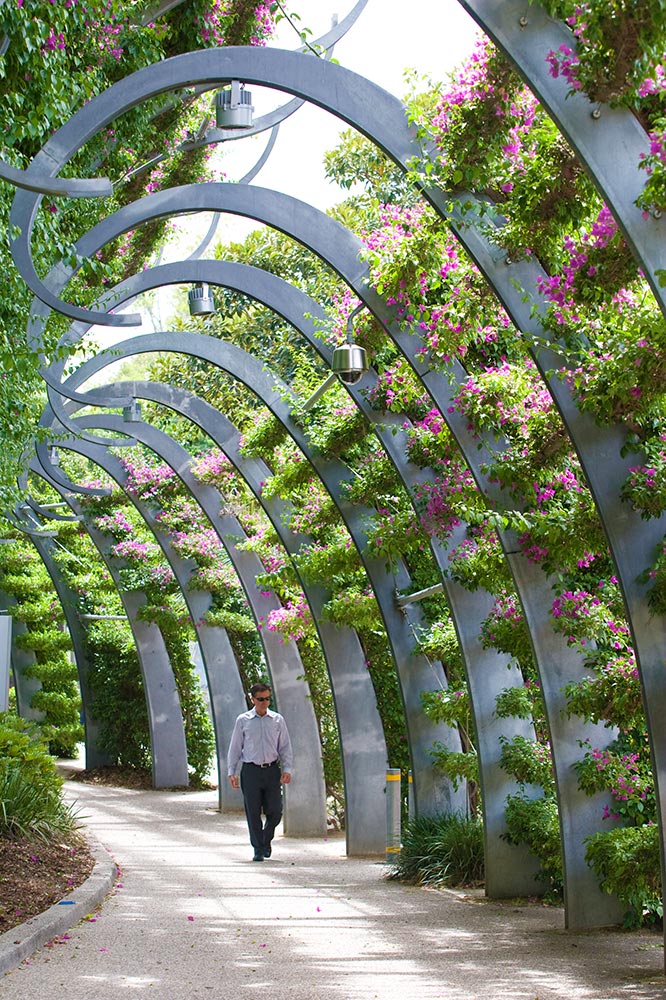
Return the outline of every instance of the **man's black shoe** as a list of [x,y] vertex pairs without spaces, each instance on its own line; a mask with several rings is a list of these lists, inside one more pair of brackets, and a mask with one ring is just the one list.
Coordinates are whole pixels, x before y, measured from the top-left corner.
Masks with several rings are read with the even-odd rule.
[[270,845],[269,847],[265,848],[264,847],[263,854],[264,858],[269,858],[271,857],[272,849]]
[[264,856],[262,852],[256,851],[252,860],[255,862],[263,862],[264,858]]

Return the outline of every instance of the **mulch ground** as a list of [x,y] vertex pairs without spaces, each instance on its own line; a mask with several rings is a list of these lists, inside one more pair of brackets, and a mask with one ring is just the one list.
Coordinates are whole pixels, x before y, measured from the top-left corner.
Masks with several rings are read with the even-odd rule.
[[[95,860],[84,838],[76,833],[62,842],[51,844],[27,840],[0,840],[0,934],[41,913],[65,897],[88,878],[95,864]],[[141,790],[150,789],[152,785],[151,772],[132,768],[105,767],[96,769],[72,770],[63,775],[69,780]]]
[[47,844],[40,841],[20,840],[0,840],[0,934],[41,913],[65,897],[76,887],[85,881],[93,869],[95,861],[85,841],[77,834],[63,842]]
[[129,767],[114,767],[109,766],[94,769],[72,770],[67,776],[67,780],[76,781],[108,786],[121,787],[139,790],[146,790],[152,788],[152,777],[150,771]]

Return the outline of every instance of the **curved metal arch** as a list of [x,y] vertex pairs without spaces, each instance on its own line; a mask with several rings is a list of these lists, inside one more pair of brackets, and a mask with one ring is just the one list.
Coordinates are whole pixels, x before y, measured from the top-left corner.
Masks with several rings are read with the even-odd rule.
[[[291,419],[289,406],[282,399],[287,387],[280,387],[263,369],[260,362],[231,344],[199,335],[175,334],[149,335],[134,339],[126,349],[140,353],[156,349],[183,352],[209,361],[240,379],[267,405],[302,450],[334,501],[356,545],[372,585],[387,631],[399,678],[412,757],[417,808],[424,815],[465,809],[464,790],[456,794],[445,780],[437,780],[429,752],[432,742],[438,739],[454,751],[460,748],[458,734],[448,726],[432,724],[425,716],[420,699],[420,690],[440,690],[446,682],[441,666],[437,669],[421,654],[415,652],[413,635],[404,617],[395,605],[394,587],[382,560],[368,557],[364,521],[372,512],[346,502],[340,485],[351,476],[348,469],[335,461],[322,462],[312,451],[303,432]],[[406,574],[403,581],[398,577],[398,586],[409,586]]]
[[564,46],[575,48],[576,41],[571,31],[562,23],[551,18],[540,4],[519,0],[510,4],[483,0],[459,0],[460,4],[504,53],[541,103],[574,150],[616,219],[627,243],[642,269],[662,310],[666,316],[666,289],[659,284],[656,271],[666,266],[666,217],[652,216],[646,219],[635,203],[645,185],[645,172],[639,168],[642,157],[649,152],[649,138],[636,117],[626,108],[613,108],[593,102],[581,91],[571,93],[567,82],[561,74],[556,80],[548,70],[547,54]]
[[174,677],[164,640],[158,626],[141,621],[138,612],[144,600],[144,595],[123,590],[120,584],[117,569],[107,554],[109,538],[84,520],[82,512],[68,491],[52,478],[41,464],[35,463],[32,469],[56,490],[82,520],[90,537],[112,578],[120,596],[135,642],[146,696],[152,752],[153,787],[182,787],[188,785],[187,751],[181,710]]
[[[214,731],[216,736],[217,756],[221,775],[226,774],[224,740],[230,736],[229,717],[225,718],[225,707],[234,713],[231,725],[239,712],[243,710],[245,704],[236,663],[226,635],[223,630],[218,630],[221,634],[208,634],[216,631],[196,626],[207,610],[197,598],[203,596],[200,592],[191,592],[186,588],[191,570],[175,552],[166,535],[145,505],[130,494],[126,494],[152,532],[180,587],[189,612],[191,623],[199,644],[210,692]],[[127,476],[119,460],[103,447],[92,445],[77,439],[72,439],[61,444],[64,449],[78,453],[93,461],[109,475],[122,490]],[[219,808],[241,808],[240,796],[234,795],[226,782],[219,782]],[[82,684],[84,711],[90,710],[90,699],[84,696]]]
[[[370,679],[365,666],[365,656],[354,630],[334,626],[320,618],[327,595],[320,587],[312,587],[302,582],[313,616],[329,671],[338,718],[345,779],[347,852],[351,855],[383,853],[385,848],[385,806],[384,783],[387,755],[383,732]],[[260,486],[270,473],[263,464],[248,460],[240,460],[239,470],[254,491],[259,502],[265,505]],[[232,460],[236,452],[227,445],[229,436],[237,443],[238,433],[226,420],[219,431],[212,422],[200,418],[200,425]],[[281,504],[274,502],[267,512],[282,542],[294,551],[300,540],[284,527]],[[184,408],[184,415],[194,420],[199,404],[208,406],[194,396]],[[213,523],[219,520],[215,503],[210,507],[203,507]],[[217,533],[224,539],[230,527],[224,517]],[[170,387],[161,387],[172,397],[171,404],[174,408],[177,391]],[[214,409],[209,407],[213,421],[224,419]],[[187,472],[184,464],[177,470],[180,477]],[[158,439],[161,432],[151,429],[153,436]],[[236,553],[242,558],[252,556],[248,553]],[[113,419],[107,416],[105,426]]]
[[[29,537],[40,557],[51,580],[61,606],[72,643],[81,696],[83,720],[85,736],[86,767],[91,769],[106,766],[112,762],[109,756],[100,746],[100,726],[91,709],[91,703],[88,661],[81,622],[75,609],[77,604],[76,596],[66,582],[54,556],[55,543],[53,539],[34,531]],[[45,516],[52,517],[52,512],[45,511]]]
[[[409,157],[409,143],[405,139],[404,119],[401,108],[398,128],[392,131],[386,128],[386,121],[382,119],[380,107],[386,110],[386,101],[379,100],[381,95],[386,96],[377,88],[376,101],[366,106],[366,122],[370,106],[375,114],[373,125],[378,127],[371,127],[366,130],[352,120],[352,112],[357,113],[363,121],[363,109],[358,109],[357,95],[344,94],[342,85],[338,92],[345,102],[345,113],[341,116],[382,145],[382,141],[378,138],[377,129],[382,132],[382,137],[386,142],[386,152],[399,162],[406,164],[405,151]],[[472,229],[465,229],[465,220],[460,213],[450,213],[447,204],[447,196],[442,192],[424,190],[425,195],[438,209],[443,216],[452,220],[456,233],[487,277],[498,264],[499,255],[492,249],[486,240]],[[528,279],[522,285],[529,291],[535,288],[534,279],[539,270],[518,265],[505,268],[507,273],[503,281],[491,281],[514,320],[530,311],[522,300],[523,296],[513,287],[512,279],[516,277],[520,282],[521,275],[526,274]],[[267,50],[268,54],[266,60],[261,59],[255,65],[265,62],[276,75],[291,75],[293,81],[295,75],[287,65],[289,58],[287,53],[280,53],[279,67],[275,65],[275,50]],[[655,704],[659,705],[661,700],[666,700],[664,693],[660,694],[655,664],[644,664],[642,675],[645,679],[645,669],[650,673],[649,682],[644,682],[648,698],[654,693]],[[320,82],[308,80],[307,85],[310,90],[312,83],[317,96],[307,95],[317,103],[331,110],[337,110],[330,107],[330,92],[324,96],[319,88]],[[343,71],[345,76],[335,77],[325,68],[321,74],[322,78],[338,79],[340,83],[355,79],[353,74]],[[283,79],[274,79],[271,84],[277,88],[298,92],[291,82]],[[308,70],[302,66],[306,60],[302,60],[296,81],[296,87],[301,87]],[[251,74],[244,70],[238,73],[231,73],[231,77],[241,76],[245,79],[251,81]],[[644,647],[645,656],[653,655],[653,643],[647,642]],[[527,326],[518,320],[517,325],[529,331],[534,320],[528,316]],[[230,65],[228,59],[233,59],[240,50],[235,50],[234,56],[225,53],[226,67]],[[643,598],[643,606],[636,610],[644,612],[645,619],[647,610],[643,594],[637,596]],[[661,758],[666,760],[666,754],[659,750],[657,764]],[[638,627],[635,614],[632,621],[635,632]],[[391,97],[393,113],[397,104]],[[363,89],[364,94],[368,95],[368,84]],[[657,741],[657,736],[655,732],[653,746]],[[410,151],[418,153],[413,145]],[[22,199],[23,195],[19,193],[16,199]],[[190,57],[174,57],[179,60]],[[655,728],[654,722],[651,727],[654,734]],[[641,644],[637,642],[637,652]],[[263,82],[267,82],[265,73]]]
[[[242,129],[210,129],[200,136],[184,141],[178,148],[187,151],[192,151],[214,143],[236,140],[259,134],[272,128],[274,136],[280,124],[297,111],[306,101],[302,98],[296,98],[262,116],[251,127]],[[331,60],[335,46],[349,31],[367,5],[368,0],[359,0],[351,11],[342,21],[336,21],[328,32],[307,45],[299,47],[296,51],[305,53],[316,47],[322,49],[326,60]],[[154,158],[148,163],[139,167],[133,173],[152,166],[166,159],[167,154]],[[253,178],[248,174],[238,183],[247,183]],[[207,92],[208,88],[198,87],[195,93],[200,94]],[[254,177],[261,167],[255,167],[251,172]],[[266,153],[262,157],[262,166],[266,158]]]
[[82,198],[95,197],[95,198],[108,197],[113,194],[113,185],[108,178],[77,179],[73,178],[59,178],[53,179],[49,176],[40,174],[29,167],[26,171],[15,168],[0,159],[0,180],[13,186],[36,194],[57,197]]
[[[338,716],[345,771],[347,818],[347,848],[350,855],[383,853],[385,846],[385,826],[382,822],[385,809],[384,782],[387,760],[383,732],[365,665],[363,651],[353,630],[336,628],[317,620],[317,627],[330,674],[337,706],[346,710]],[[219,513],[219,495],[216,490],[198,484],[188,467],[191,456],[161,431],[144,423],[137,429],[144,444],[161,455],[168,442],[175,472],[197,499],[225,546],[231,529],[237,540],[243,540],[244,534],[233,518]],[[287,660],[279,661],[279,639],[268,632],[263,640],[275,647],[273,666],[293,695],[294,675]],[[321,589],[302,583],[315,619],[319,618],[326,596]],[[292,549],[300,540],[285,529],[279,506],[273,505],[273,523],[283,543],[288,541]],[[227,454],[229,433],[237,439],[239,435],[227,422],[222,432],[210,437]],[[256,561],[249,553],[237,552],[232,544],[227,550],[232,560],[244,562],[256,573]],[[202,401],[183,392],[186,398],[183,414],[194,420]],[[112,429],[122,430],[122,421],[118,417],[101,416],[90,421]],[[255,606],[267,612],[273,604],[256,587]],[[310,757],[314,743],[309,732],[305,731],[304,758]],[[162,387],[172,398],[170,404],[175,410],[178,391],[169,387]],[[302,724],[299,706],[293,720],[294,736]],[[247,482],[254,485],[259,499],[261,479],[255,477]],[[215,430],[204,421],[200,425],[209,434]],[[256,464],[245,462],[244,475]],[[293,702],[285,706],[288,718]]]
[[[495,713],[495,698],[505,687],[523,684],[520,672],[502,655],[482,647],[479,641],[480,626],[490,610],[493,599],[483,590],[471,592],[448,578],[446,550],[434,545],[434,556],[441,571],[456,630],[460,639],[476,725],[486,852],[486,890],[489,897],[500,897],[539,893],[533,879],[535,866],[524,850],[507,843],[504,804],[507,796],[518,791],[518,784],[500,767],[501,745],[499,737],[511,738],[516,735],[534,738],[533,726],[527,720],[498,719]],[[310,296],[274,275],[246,264],[207,260],[195,271],[182,263],[163,265],[136,274],[117,287],[115,292],[132,297],[160,285],[198,280],[231,288],[267,305],[298,330],[330,367],[332,352],[317,336],[317,326],[325,322],[326,314]],[[405,460],[404,420],[399,415],[379,414],[370,408],[358,386],[345,386],[348,392],[371,424],[381,432],[381,442],[410,494],[425,475]],[[102,369],[102,356],[63,385],[63,392],[70,394],[72,381],[77,383]],[[454,547],[464,539],[466,525],[462,524],[449,544]],[[103,390],[95,390],[95,405],[104,404]],[[123,393],[132,386],[115,386],[114,391]],[[402,612],[410,619],[410,608]]]
[[[220,205],[235,213],[250,216],[291,235],[329,263],[353,289],[384,327],[430,393],[452,431],[479,485],[491,500],[503,501],[498,485],[487,480],[481,465],[497,448],[489,439],[486,453],[481,451],[460,414],[449,415],[453,392],[448,376],[429,366],[427,358],[419,354],[421,337],[395,327],[392,314],[380,297],[366,285],[367,269],[357,259],[362,244],[352,234],[321,212],[293,198],[263,189],[207,185],[205,191],[190,186],[179,190],[178,204]],[[546,610],[553,597],[550,584],[536,568],[526,566],[522,577],[514,572],[514,579],[529,622],[540,626],[532,632],[546,702],[560,798],[568,921],[570,926],[590,926],[616,919],[612,900],[601,892],[584,858],[584,839],[600,829],[601,805],[581,792],[571,765],[577,751],[572,722],[563,712],[566,707],[561,689],[564,682],[580,679],[583,668],[582,660],[552,631]],[[92,250],[112,237],[120,227],[135,227],[138,219],[169,212],[168,204],[175,192],[162,192],[145,199],[141,209],[132,205],[100,223],[80,241]],[[519,553],[514,537],[505,533],[502,544],[514,563],[527,562]],[[602,747],[612,738],[603,727],[591,726],[584,731]],[[554,648],[561,673],[551,676],[545,665],[553,663]],[[451,369],[459,382],[467,376],[457,361]],[[370,380],[368,376],[358,387],[363,388]],[[484,241],[475,233],[476,243]],[[86,396],[76,396],[85,403]],[[54,408],[59,404],[52,398]]]
[[[31,707],[32,698],[36,692],[40,690],[41,684],[33,677],[27,676],[26,671],[36,660],[34,651],[22,649],[16,645],[16,638],[27,631],[27,625],[12,616],[11,672],[14,678],[17,707],[18,713],[27,720],[38,722],[43,721],[43,714]],[[15,597],[0,590],[0,607],[8,611],[18,603]]]
[[[570,926],[612,921],[620,917],[619,909],[612,899],[600,891],[593,875],[584,860],[584,837],[599,828],[601,812],[600,797],[590,798],[578,789],[572,764],[579,753],[577,738],[590,737],[596,745],[605,746],[613,736],[604,726],[576,726],[565,713],[566,705],[562,689],[568,681],[580,676],[583,662],[552,629],[544,610],[547,596],[553,597],[549,584],[538,567],[532,567],[517,551],[510,560],[522,569],[523,576],[517,575],[518,590],[527,609],[528,621],[533,629],[552,738],[554,762],[557,770],[562,813],[565,874],[568,883],[567,918]],[[230,344],[191,334],[155,335],[141,337],[125,343],[124,350],[129,353],[150,351],[158,348],[188,353],[221,365],[256,391],[309,458],[341,512],[359,550],[363,551],[365,539],[359,508],[350,509],[340,496],[339,485],[346,473],[329,462],[322,463],[312,456],[300,431],[294,427],[282,395],[265,372],[251,378],[241,352]],[[418,697],[418,689],[426,690],[433,684],[425,672],[412,687],[410,681],[416,679],[415,657],[410,653],[413,642],[411,634],[395,609],[392,591],[388,595],[382,585],[382,572],[371,560],[364,561],[386,623],[405,697],[412,750],[417,750],[424,730],[411,697]],[[414,761],[415,775],[419,774],[419,755]],[[265,473],[256,482],[257,493]],[[234,366],[233,357],[238,356],[238,367]],[[437,737],[431,730],[429,741]],[[577,894],[576,888],[582,886],[584,891]],[[263,392],[257,387],[262,381],[264,386]],[[544,663],[552,664],[547,671]]]
[[[250,183],[259,173],[267,161],[271,154],[276,142],[279,126],[277,125],[272,128],[269,140],[260,157],[251,169],[242,177],[238,183]],[[192,260],[200,258],[214,238],[220,221],[221,213],[214,213],[213,217],[206,233],[200,243],[190,255],[187,259]]]
[[[242,809],[242,796],[229,787],[226,777],[226,750],[236,716],[247,707],[234,654],[225,630],[204,625],[202,619],[210,603],[210,594],[187,589],[192,568],[176,554],[168,537],[147,505],[130,494],[126,494],[154,535],[175,576],[184,598],[201,651],[210,691],[220,779],[218,793],[220,809]],[[304,778],[296,784],[287,800],[284,829],[294,836],[323,836],[326,831],[326,805],[317,726],[306,685],[297,679],[304,673],[296,644],[269,641],[263,644],[279,708],[292,723],[293,742]],[[262,569],[257,558],[238,558],[239,554],[234,552],[233,564],[256,620],[278,602],[269,600],[254,586],[254,578]],[[61,445],[93,460],[109,474],[124,491],[127,474],[118,459],[105,448],[74,439]],[[171,465],[176,475],[189,455],[166,435],[152,434],[150,444],[160,459]],[[223,521],[218,517],[217,528],[226,551],[233,549],[230,536],[242,541],[245,536],[236,519],[228,514]],[[131,431],[138,439],[146,425],[134,423]],[[124,428],[122,418],[111,418],[111,426],[120,431]],[[95,418],[79,418],[81,423],[95,423]],[[213,494],[214,505],[216,491],[206,487],[206,492]],[[194,500],[200,503],[197,494],[193,493]]]

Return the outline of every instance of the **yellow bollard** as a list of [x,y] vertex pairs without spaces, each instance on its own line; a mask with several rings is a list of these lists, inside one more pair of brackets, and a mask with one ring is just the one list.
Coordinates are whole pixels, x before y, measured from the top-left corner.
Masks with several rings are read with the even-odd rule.
[[386,797],[386,863],[392,863],[396,861],[401,848],[401,769],[386,769],[386,785],[385,789]]

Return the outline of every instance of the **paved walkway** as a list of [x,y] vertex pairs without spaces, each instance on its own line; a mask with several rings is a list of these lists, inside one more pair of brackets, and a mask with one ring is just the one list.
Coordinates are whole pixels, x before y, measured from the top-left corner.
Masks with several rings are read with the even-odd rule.
[[129,996],[175,1000],[206,997],[222,1000],[532,1000],[666,1000],[661,935],[614,932],[575,934],[564,932],[562,910],[538,906],[490,903],[482,895],[422,889],[384,881],[384,866],[370,859],[346,859],[341,836],[320,840],[275,839],[273,859],[262,864],[252,864],[244,817],[218,814],[215,792],[136,791],[68,782],[67,792],[78,799],[90,831],[112,854],[121,869],[119,884],[96,912],[0,979],[1,1000],[110,1000]]

